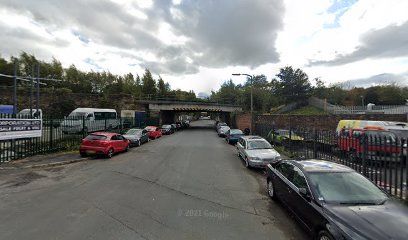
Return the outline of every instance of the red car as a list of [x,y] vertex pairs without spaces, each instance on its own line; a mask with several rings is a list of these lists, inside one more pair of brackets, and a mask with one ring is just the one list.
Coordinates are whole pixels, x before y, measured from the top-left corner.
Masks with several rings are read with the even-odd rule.
[[148,126],[145,129],[148,131],[148,135],[150,139],[155,139],[161,137],[162,135],[161,129],[155,126]]
[[110,158],[116,153],[121,152],[128,151],[130,143],[129,141],[121,135],[116,133],[102,132],[96,132],[89,135],[83,139],[79,150],[82,157],[84,157],[91,154],[95,155],[104,155]]

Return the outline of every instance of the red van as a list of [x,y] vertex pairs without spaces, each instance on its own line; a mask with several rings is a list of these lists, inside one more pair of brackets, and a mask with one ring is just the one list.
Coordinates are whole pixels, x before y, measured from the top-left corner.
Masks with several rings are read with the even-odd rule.
[[[395,134],[381,127],[375,126],[368,126],[361,129],[345,128],[341,129],[338,135],[338,146],[340,150],[350,154],[355,157],[360,158],[363,154],[366,147],[367,149],[366,153],[368,158],[374,159],[392,156],[398,156],[401,152],[401,146],[398,145],[397,139]],[[365,144],[364,140],[368,141]]]

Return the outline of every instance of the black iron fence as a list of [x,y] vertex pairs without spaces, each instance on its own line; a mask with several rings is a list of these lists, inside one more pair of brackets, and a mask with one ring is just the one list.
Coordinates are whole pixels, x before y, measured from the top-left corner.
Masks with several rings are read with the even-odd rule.
[[291,158],[298,159],[322,159],[331,161],[345,165],[350,167],[361,173],[371,180],[390,194],[398,198],[408,200],[408,191],[407,187],[408,179],[407,146],[407,136],[395,133],[378,129],[348,130],[343,129],[340,132],[294,128],[286,129],[276,129],[272,124],[264,123],[255,123],[255,134],[259,135],[265,138],[284,154]]
[[[83,117],[78,117],[74,118],[52,119],[42,119],[41,134],[37,137],[29,137],[19,136],[19,138],[0,140],[0,163],[7,162],[39,154],[43,154],[67,150],[77,150],[82,140],[89,132],[104,131],[123,133],[130,128],[143,128],[147,125],[154,125],[158,123],[157,119],[150,118],[146,119],[127,118],[101,119],[94,120]],[[24,116],[17,116],[0,114],[0,119],[27,119],[30,117]],[[6,130],[4,125],[0,132],[0,136],[6,134]],[[20,133],[24,136],[24,131]]]

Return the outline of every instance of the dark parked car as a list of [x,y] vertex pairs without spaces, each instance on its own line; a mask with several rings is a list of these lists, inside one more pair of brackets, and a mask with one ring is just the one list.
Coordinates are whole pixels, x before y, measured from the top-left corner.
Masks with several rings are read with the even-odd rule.
[[171,128],[172,128],[173,132],[177,131],[177,125],[175,124],[170,124]]
[[227,131],[225,139],[227,143],[232,144],[236,144],[241,136],[244,136],[244,133],[239,129],[231,129]]
[[116,133],[102,132],[96,132],[89,135],[82,140],[79,151],[81,156],[84,157],[88,155],[104,155],[110,158],[116,153],[126,151],[128,151],[130,145],[130,141],[125,138],[121,135]]
[[279,199],[294,215],[305,228],[317,239],[322,240],[345,239],[408,239],[408,208],[390,197],[374,184],[366,178],[352,169],[342,165],[320,160],[307,160],[303,161],[284,160],[268,165],[267,172],[267,190],[270,197],[274,199]]
[[171,125],[162,125],[161,130],[163,135],[169,135],[173,133],[174,133],[174,131]]
[[140,146],[140,145],[149,141],[149,138],[147,130],[134,128],[135,129],[129,129],[123,136],[130,141],[131,146]]

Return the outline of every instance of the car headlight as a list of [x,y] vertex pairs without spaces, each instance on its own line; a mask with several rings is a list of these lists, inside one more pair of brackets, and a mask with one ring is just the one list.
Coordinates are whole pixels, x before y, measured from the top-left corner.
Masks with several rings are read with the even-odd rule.
[[258,157],[250,157],[250,160],[255,161],[259,161],[262,160]]

